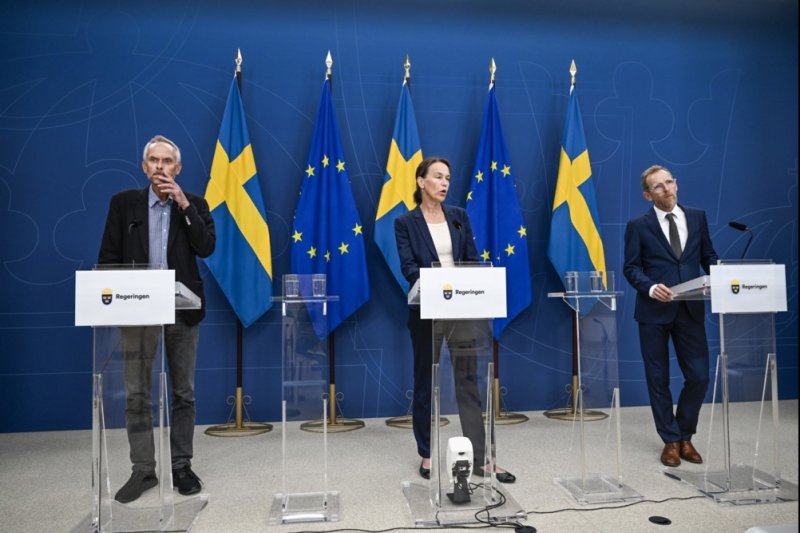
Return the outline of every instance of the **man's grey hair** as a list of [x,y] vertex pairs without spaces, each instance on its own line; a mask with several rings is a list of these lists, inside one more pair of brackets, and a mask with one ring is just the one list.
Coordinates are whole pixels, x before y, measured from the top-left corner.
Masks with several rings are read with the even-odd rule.
[[169,139],[162,135],[156,135],[146,143],[143,152],[142,160],[146,161],[148,152],[151,146],[155,143],[165,143],[169,145],[174,149],[176,158],[176,163],[179,164],[181,163],[181,155],[179,147],[175,143]]

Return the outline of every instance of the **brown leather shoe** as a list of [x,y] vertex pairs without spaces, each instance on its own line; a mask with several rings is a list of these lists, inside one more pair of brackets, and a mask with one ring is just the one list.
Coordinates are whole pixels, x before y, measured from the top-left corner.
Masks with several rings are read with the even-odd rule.
[[680,442],[680,458],[695,464],[701,464],[703,461],[701,456],[694,447],[691,442],[692,441],[684,440]]
[[681,462],[680,457],[680,446],[679,442],[673,442],[671,443],[665,443],[660,460],[666,466],[671,467],[675,467],[679,466]]

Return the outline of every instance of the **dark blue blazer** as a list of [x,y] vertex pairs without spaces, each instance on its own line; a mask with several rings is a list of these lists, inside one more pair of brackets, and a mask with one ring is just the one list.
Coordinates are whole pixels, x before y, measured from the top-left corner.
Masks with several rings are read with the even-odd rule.
[[[636,289],[637,294],[634,317],[639,322],[654,324],[666,324],[672,322],[677,314],[679,302],[664,303],[649,297],[650,286],[661,283],[669,287],[691,280],[701,275],[701,269],[708,275],[710,266],[716,263],[717,257],[710,238],[706,216],[704,211],[679,205],[686,217],[688,237],[680,259],[676,257],[660,225],[655,211],[651,208],[643,215],[628,222],[625,233],[624,274],[629,283]],[[705,308],[703,301],[685,301],[691,317],[698,322],[704,320]]]
[[[402,273],[411,286],[419,277],[419,269],[431,267],[432,263],[440,261],[429,230],[419,205],[413,210],[408,212],[395,219],[395,233],[401,268]],[[468,215],[464,209],[452,206],[442,205],[443,211],[449,228],[453,249],[453,257],[455,262],[478,261],[478,256]]]

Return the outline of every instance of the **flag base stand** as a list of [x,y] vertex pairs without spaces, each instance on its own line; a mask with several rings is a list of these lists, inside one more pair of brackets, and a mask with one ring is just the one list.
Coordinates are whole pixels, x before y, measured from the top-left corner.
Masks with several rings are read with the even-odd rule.
[[412,415],[405,415],[401,416],[393,417],[387,419],[385,422],[387,426],[403,429],[411,429],[413,426],[412,419]]
[[510,412],[502,411],[497,413],[495,417],[495,425],[512,425],[522,423],[528,421],[529,417],[521,413]]
[[[574,408],[566,407],[564,408],[552,409],[543,412],[544,416],[551,419],[557,420],[572,421],[579,417]],[[608,414],[598,411],[588,410],[584,410],[582,416],[584,421],[595,421],[602,420],[608,417]]]
[[[333,433],[352,431],[365,427],[365,423],[361,420],[353,419],[336,418],[333,422],[327,419],[327,431]],[[300,429],[304,431],[319,433],[323,432],[324,421],[322,419],[318,420],[310,421],[301,424]]]
[[[575,396],[578,389],[577,380],[577,376],[572,376],[572,391],[570,398],[572,401],[572,406],[568,406],[561,408],[552,409],[542,412],[548,418],[556,420],[571,421],[576,420],[579,415],[575,408],[576,402]],[[597,421],[605,419],[609,416],[602,411],[588,410],[584,409],[581,415],[584,421]]]
[[[413,400],[409,407],[406,415],[388,418],[385,422],[387,426],[403,429],[413,429],[413,417],[411,413],[413,406]],[[440,427],[448,426],[450,420],[445,417],[440,417]],[[407,399],[411,400],[413,397],[413,392],[409,389],[406,393]]]
[[[523,423],[529,420],[528,416],[521,413],[510,412],[506,411],[495,411],[495,425],[511,425]],[[484,421],[486,417],[484,413]]]
[[[404,415],[390,418],[385,421],[386,425],[392,427],[403,429],[412,429],[413,427],[412,415]],[[440,427],[448,426],[450,420],[445,417],[440,417]]]
[[224,437],[243,436],[254,436],[272,431],[273,427],[270,423],[250,422],[243,422],[240,424],[233,422],[208,427],[204,433],[210,436]]
[[365,423],[361,420],[338,417],[336,413],[337,397],[335,390],[335,384],[331,383],[329,386],[329,396],[330,400],[329,404],[330,414],[325,420],[322,419],[305,422],[300,425],[300,429],[307,432],[322,433],[325,431],[335,433],[352,431],[365,427]]
[[242,420],[243,403],[250,403],[250,396],[243,396],[241,387],[237,387],[235,396],[229,396],[227,400],[229,405],[234,404],[230,414],[235,413],[235,419],[231,419],[229,414],[229,421],[223,424],[211,426],[206,429],[204,433],[210,436],[225,437],[254,436],[272,431],[273,427],[270,423],[265,423],[246,421]]
[[523,423],[529,420],[528,416],[521,413],[510,412],[501,410],[500,405],[501,388],[500,385],[499,378],[495,378],[493,390],[494,395],[495,417],[495,425],[511,425]]

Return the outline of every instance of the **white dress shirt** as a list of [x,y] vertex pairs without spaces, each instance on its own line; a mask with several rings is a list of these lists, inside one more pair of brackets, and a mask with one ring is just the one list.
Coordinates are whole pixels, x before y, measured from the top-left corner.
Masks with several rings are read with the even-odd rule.
[[442,267],[450,267],[454,266],[453,248],[449,228],[447,222],[433,224],[427,223],[440,263]]
[[[671,213],[675,215],[675,220],[681,244],[681,250],[684,250],[688,237],[688,228],[685,214],[681,208],[676,204]],[[653,206],[656,215],[661,228],[668,242],[670,241],[669,230],[669,221],[667,217],[668,212],[662,210],[655,206]],[[653,298],[653,292],[657,284],[650,287],[649,292],[650,297]]]

